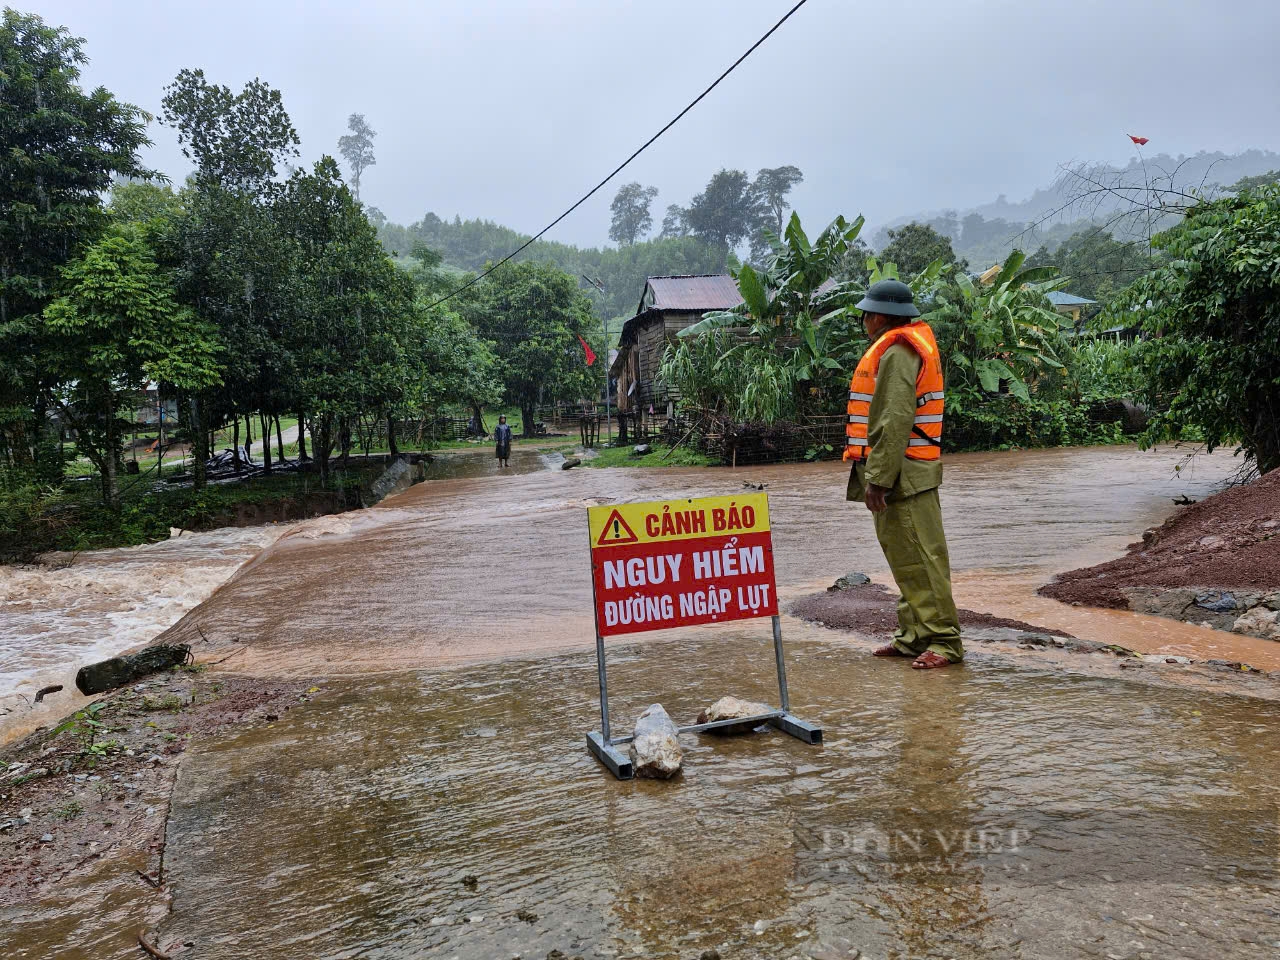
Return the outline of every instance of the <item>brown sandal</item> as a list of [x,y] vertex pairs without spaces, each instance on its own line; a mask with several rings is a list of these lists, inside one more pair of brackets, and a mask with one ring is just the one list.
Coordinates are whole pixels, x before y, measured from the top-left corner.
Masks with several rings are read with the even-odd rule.
[[926,651],[915,659],[911,665],[913,669],[934,669],[946,667],[952,665],[953,662],[942,656],[931,651]]
[[874,657],[910,657],[914,655],[907,653],[903,653],[891,643],[875,649],[872,653]]

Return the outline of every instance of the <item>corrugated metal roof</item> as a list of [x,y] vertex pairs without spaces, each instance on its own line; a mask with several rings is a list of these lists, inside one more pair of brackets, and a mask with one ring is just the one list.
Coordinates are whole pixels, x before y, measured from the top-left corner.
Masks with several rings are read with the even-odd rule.
[[1053,304],[1057,306],[1065,306],[1086,305],[1096,303],[1096,301],[1059,291],[1051,291],[1046,294],[1047,299]]
[[652,309],[700,311],[725,310],[735,307],[743,302],[733,277],[728,274],[652,277],[648,280],[648,287],[653,293]]

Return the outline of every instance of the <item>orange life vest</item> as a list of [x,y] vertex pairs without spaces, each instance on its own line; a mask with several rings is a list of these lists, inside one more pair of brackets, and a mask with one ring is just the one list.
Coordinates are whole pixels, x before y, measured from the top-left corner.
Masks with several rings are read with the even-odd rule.
[[898,342],[906,343],[920,355],[922,362],[916,381],[917,404],[914,425],[905,455],[909,459],[931,461],[940,459],[944,403],[942,363],[934,335],[928,324],[923,321],[917,321],[892,328],[881,336],[862,357],[853,375],[848,396],[847,413],[845,460],[865,460],[872,451],[868,439],[868,418],[881,359],[886,350]]

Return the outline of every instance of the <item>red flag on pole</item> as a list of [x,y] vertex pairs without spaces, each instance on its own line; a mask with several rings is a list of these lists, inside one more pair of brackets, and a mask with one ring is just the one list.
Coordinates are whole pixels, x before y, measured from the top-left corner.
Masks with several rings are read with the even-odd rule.
[[586,341],[579,335],[578,338],[585,352],[586,364],[590,367],[594,362],[596,356],[594,352]]
[[1139,146],[1147,144],[1149,142],[1148,138],[1144,137],[1140,137],[1132,135],[1128,135],[1133,143]]

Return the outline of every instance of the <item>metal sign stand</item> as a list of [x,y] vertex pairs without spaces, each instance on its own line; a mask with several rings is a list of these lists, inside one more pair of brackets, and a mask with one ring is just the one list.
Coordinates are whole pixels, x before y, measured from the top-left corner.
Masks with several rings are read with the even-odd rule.
[[[772,618],[774,645],[781,708],[752,716],[679,727],[678,733],[693,733],[753,721],[765,723],[791,736],[810,744],[821,744],[823,737],[822,727],[798,719],[789,713],[790,709],[779,616],[775,614]],[[587,737],[588,748],[617,778],[622,780],[634,778],[634,771],[628,752],[616,748],[631,743],[633,736],[611,738],[608,702],[605,647],[597,620],[596,631],[596,647],[601,709],[601,730],[588,732]]]

